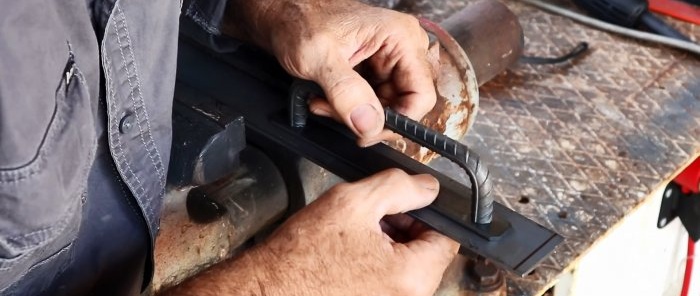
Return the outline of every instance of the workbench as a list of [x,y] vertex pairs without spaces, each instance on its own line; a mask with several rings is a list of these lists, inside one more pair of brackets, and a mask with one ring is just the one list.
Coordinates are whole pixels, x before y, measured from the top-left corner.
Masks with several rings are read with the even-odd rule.
[[[517,1],[506,1],[508,7],[517,14],[525,34],[525,54],[532,56],[557,56],[565,53],[582,41],[588,42],[591,48],[583,57],[558,65],[516,65],[480,88],[479,111],[474,123],[462,141],[479,152],[484,163],[489,163],[497,201],[565,237],[565,241],[531,273],[524,277],[508,276],[508,295],[540,295],[556,284],[561,275],[573,270],[591,247],[608,239],[615,228],[626,218],[652,199],[652,193],[660,190],[682,169],[700,155],[700,58],[677,50],[606,33],[542,11]],[[205,267],[236,254],[235,229],[225,221],[207,224],[191,223],[184,208],[185,192],[174,194],[166,199],[161,231],[156,247],[156,267],[153,290],[178,282]],[[402,0],[396,8],[439,22],[474,0]],[[700,40],[700,26],[671,22],[695,40]],[[455,168],[446,172],[455,178],[468,183],[465,175]],[[450,164],[437,158],[430,166],[449,169]],[[555,4],[575,9],[570,2],[558,0]]]
[[[479,113],[463,142],[478,150],[483,160],[490,165],[498,201],[533,220],[561,234],[566,239],[534,272],[523,278],[510,276],[508,286],[508,295],[540,295],[555,284],[559,275],[576,267],[578,260],[593,245],[607,239],[609,231],[651,198],[652,193],[662,188],[687,165],[700,155],[700,58],[674,49],[614,35],[582,25],[563,17],[547,13],[517,1],[506,1],[507,6],[517,14],[525,34],[525,54],[539,56],[559,56],[583,41],[590,43],[589,54],[574,61],[558,65],[517,65],[480,88]],[[399,8],[430,18],[438,22],[471,2],[453,0],[404,1]],[[700,27],[667,20],[697,42],[700,38]],[[575,9],[568,1],[555,1],[557,5]]]

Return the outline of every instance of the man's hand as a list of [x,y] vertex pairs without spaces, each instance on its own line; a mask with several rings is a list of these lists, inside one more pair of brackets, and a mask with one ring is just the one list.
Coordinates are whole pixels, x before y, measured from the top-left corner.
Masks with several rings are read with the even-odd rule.
[[243,1],[233,6],[242,22],[244,34],[255,43],[273,53],[285,69],[294,76],[315,81],[320,84],[328,98],[311,100],[310,110],[317,115],[332,117],[344,123],[359,136],[358,145],[368,146],[391,137],[392,133],[383,129],[384,117],[380,101],[391,106],[395,110],[418,121],[434,106],[436,98],[431,68],[427,60],[428,37],[415,17],[386,9],[373,7],[351,0],[260,0],[256,1]]
[[394,169],[383,172],[358,182],[338,185],[285,222],[266,242],[245,253],[242,257],[216,266],[204,274],[182,285],[172,292],[178,295],[431,295],[437,288],[443,273],[460,246],[455,242],[406,216],[404,212],[423,207],[432,202],[437,195],[439,184],[431,175],[410,176],[402,171]]

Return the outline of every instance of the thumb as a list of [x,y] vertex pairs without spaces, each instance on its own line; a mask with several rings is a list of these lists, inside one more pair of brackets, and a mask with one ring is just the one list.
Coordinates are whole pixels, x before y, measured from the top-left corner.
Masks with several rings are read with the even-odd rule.
[[389,169],[357,182],[354,184],[369,191],[367,195],[370,201],[364,204],[369,207],[367,213],[371,213],[371,221],[380,221],[384,216],[397,214],[425,207],[435,200],[439,191],[439,182],[432,176],[428,174],[410,175],[398,169]]
[[459,250],[460,244],[436,231],[427,229],[413,240],[406,243],[406,247],[412,251],[415,255],[418,262],[432,262],[434,268],[438,268],[440,274],[445,270]]
[[375,93],[366,80],[353,70],[349,62],[339,57],[335,58],[330,58],[328,63],[321,64],[311,79],[317,82],[323,89],[327,97],[328,102],[340,119],[357,135],[361,138],[373,137],[377,135],[383,130],[384,120],[384,114],[380,103]]
[[417,237],[406,243],[393,243],[395,251],[403,253],[400,257],[405,264],[403,278],[410,282],[420,282],[424,284],[414,287],[417,291],[416,295],[432,295],[436,290],[445,271],[453,260],[459,248],[459,244],[433,230],[426,230]]

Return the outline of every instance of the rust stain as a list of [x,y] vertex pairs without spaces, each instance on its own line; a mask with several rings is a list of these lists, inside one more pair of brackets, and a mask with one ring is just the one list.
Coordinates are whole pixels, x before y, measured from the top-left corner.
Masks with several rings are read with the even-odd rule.
[[[447,36],[440,35],[439,46],[432,44],[430,58],[436,76],[435,87],[437,98],[435,106],[420,122],[433,129],[456,139],[460,139],[465,135],[473,120],[477,107],[478,97],[471,97],[469,89],[476,89],[476,82],[470,74],[469,62],[464,59],[463,51],[455,46],[456,42]],[[402,139],[389,143],[390,146],[408,155],[421,163],[428,163],[439,155],[427,149],[421,149],[421,145]],[[460,54],[455,54],[456,50],[460,50]]]

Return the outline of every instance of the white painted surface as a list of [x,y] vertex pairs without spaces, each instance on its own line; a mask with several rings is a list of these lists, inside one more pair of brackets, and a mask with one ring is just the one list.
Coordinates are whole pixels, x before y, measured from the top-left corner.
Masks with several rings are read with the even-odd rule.
[[[607,234],[583,256],[571,274],[571,282],[561,287],[555,287],[555,296],[595,296],[618,295],[653,296],[676,296],[680,295],[684,272],[687,241],[687,235],[680,222],[677,218],[662,230],[656,228],[659,208],[662,197],[662,190],[653,194],[652,200],[647,201],[627,217]],[[693,278],[689,295],[700,296],[700,265],[697,261],[693,270]]]

